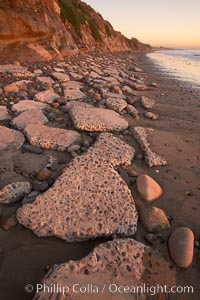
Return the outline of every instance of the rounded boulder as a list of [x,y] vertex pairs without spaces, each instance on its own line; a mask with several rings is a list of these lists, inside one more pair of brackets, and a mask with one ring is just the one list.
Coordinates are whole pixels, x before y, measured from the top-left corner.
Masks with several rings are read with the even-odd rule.
[[137,189],[140,195],[141,195],[143,199],[150,202],[151,201],[153,201],[157,199],[162,196],[163,191],[161,187],[154,179],[149,176],[145,174],[142,174],[138,176],[136,184],[137,184]]
[[173,261],[178,267],[187,268],[191,265],[193,259],[194,247],[194,235],[192,231],[188,228],[184,227],[179,227],[174,230],[170,236],[168,242],[169,251],[171,258]]

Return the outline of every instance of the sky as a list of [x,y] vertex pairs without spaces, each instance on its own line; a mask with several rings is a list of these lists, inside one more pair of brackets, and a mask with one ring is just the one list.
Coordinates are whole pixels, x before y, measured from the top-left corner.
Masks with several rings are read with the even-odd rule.
[[113,25],[114,29],[120,31],[129,38],[134,37],[138,38],[142,42],[151,44],[153,46],[159,46],[192,49],[200,49],[200,0],[82,0],[93,7],[97,11],[107,20]]

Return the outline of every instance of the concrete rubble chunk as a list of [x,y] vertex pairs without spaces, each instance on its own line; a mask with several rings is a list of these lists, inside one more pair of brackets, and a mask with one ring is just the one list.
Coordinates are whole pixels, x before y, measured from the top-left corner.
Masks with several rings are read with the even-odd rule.
[[122,117],[119,114],[112,110],[100,108],[97,108],[93,106],[88,104],[75,101],[67,103],[67,105],[71,117],[75,127],[82,130],[89,131],[121,131],[128,128],[128,122]]
[[63,151],[67,150],[67,148],[76,142],[80,141],[81,137],[80,134],[75,131],[71,130],[56,128],[54,128],[39,124],[31,124],[26,127],[24,131],[31,145],[43,148],[44,149],[54,149],[59,151]]
[[64,73],[65,73],[65,70],[64,69],[55,67],[54,70],[55,72]]
[[28,70],[26,67],[20,66],[10,64],[8,65],[0,65],[0,73],[9,74],[14,75],[12,76],[17,76],[21,77],[26,76],[32,76],[34,75],[30,72]]
[[39,69],[35,69],[37,70],[34,70],[34,76],[37,77],[42,75],[43,73],[43,71]]
[[[65,299],[82,300],[91,299],[89,290],[84,293],[79,293],[81,287],[88,287],[88,281],[92,287],[95,299],[103,300],[112,298],[118,300],[124,299],[131,300],[147,299],[145,294],[137,292],[137,288],[145,285],[155,286],[155,283],[160,286],[165,285],[169,288],[176,284],[176,276],[175,271],[170,269],[170,265],[161,254],[159,254],[154,250],[132,239],[117,239],[99,245],[86,257],[78,261],[71,261],[59,265],[55,265],[46,275],[41,283],[46,287],[56,286],[63,287],[68,286],[69,290],[67,298],[62,298],[62,294],[59,299]],[[56,292],[49,293],[43,289],[35,295],[34,300],[50,300],[57,296]],[[122,287],[121,294],[119,289],[112,293],[115,287]],[[155,279],[148,274],[155,274]],[[125,298],[122,296],[123,286]],[[96,294],[94,292],[96,287]]]
[[122,89],[123,92],[131,95],[136,96],[137,95],[135,91],[130,87],[126,85],[126,87],[125,85]]
[[23,100],[13,105],[12,106],[11,110],[14,112],[18,112],[19,113],[30,110],[35,110],[36,108],[36,110],[40,109],[41,110],[47,107],[47,104],[34,101],[30,100]]
[[108,109],[115,110],[113,111],[120,112],[127,107],[127,102],[125,100],[114,98],[108,98],[104,100],[104,102]]
[[133,66],[131,67],[132,71],[137,72],[141,72],[143,71],[139,68],[135,66]]
[[132,82],[128,84],[134,89],[138,91],[144,91],[149,89],[148,86],[143,83],[140,83]]
[[126,111],[131,115],[135,118],[133,119],[139,119],[140,118],[138,110],[132,105],[130,104],[128,104],[126,108]]
[[6,204],[15,202],[21,199],[27,194],[31,191],[31,186],[29,182],[17,182],[9,184],[7,186],[3,187],[0,191],[0,203],[2,204]]
[[158,119],[159,115],[151,112],[146,112],[144,115],[147,119],[156,120]]
[[50,89],[48,90],[37,93],[34,97],[35,100],[40,102],[43,103],[52,103],[56,100],[60,98],[60,96],[58,94],[54,93],[54,91]]
[[107,77],[106,78],[105,76],[101,78],[106,81],[109,85],[119,85],[119,81],[114,77],[111,76]]
[[22,113],[18,116],[12,120],[12,124],[18,128],[19,130],[23,130],[27,125],[32,124],[44,124],[48,122],[48,120],[41,110],[30,110]]
[[52,86],[55,82],[54,81],[51,77],[38,77],[37,80],[38,81],[43,84],[48,86]]
[[88,75],[89,78],[92,79],[100,78],[101,76],[97,73],[93,71],[91,71]]
[[81,89],[83,85],[82,83],[75,81],[69,81],[69,82],[62,84],[62,85],[64,89],[64,94],[65,98],[67,101],[74,100],[80,100],[85,98],[85,94],[81,91]]
[[103,95],[104,98],[111,98],[124,99],[125,101],[126,97],[125,95],[112,92],[104,92]]
[[33,81],[27,80],[19,80],[21,81],[17,81],[11,84],[11,86],[16,86],[20,89],[18,90],[26,90],[27,88],[27,84],[31,83]]
[[69,76],[61,72],[53,72],[52,74],[53,78],[57,79],[60,83],[65,82],[71,81],[70,80]]
[[64,169],[63,173],[50,189],[42,195],[38,196],[36,200],[33,204],[24,206],[18,210],[18,218],[19,222],[28,228],[32,229],[37,236],[54,236],[59,237],[69,242],[82,241],[92,239],[98,237],[108,237],[113,235],[122,236],[131,236],[135,233],[137,225],[137,213],[131,192],[126,184],[114,168],[115,166],[123,164],[130,165],[134,155],[134,149],[110,133],[102,133],[99,137],[98,141],[86,153],[81,156],[75,157],[69,165]]
[[71,75],[72,80],[80,80],[84,77],[83,76],[79,74],[74,72],[70,72],[70,77]]
[[10,119],[10,115],[9,114],[6,106],[0,105],[0,121],[2,121]]
[[0,143],[0,150],[6,150],[11,148],[16,150],[20,148],[23,144],[25,139],[24,140],[24,135],[20,132],[16,130],[10,129],[4,126],[0,126],[0,138],[1,136]]
[[10,93],[18,93],[19,91],[19,87],[14,85],[6,85],[3,90],[4,90],[4,92],[5,94]]
[[154,107],[155,105],[155,101],[145,96],[142,96],[141,98],[141,102],[142,106],[146,109],[150,109]]
[[154,152],[150,149],[150,144],[147,139],[148,134],[154,131],[152,128],[136,127],[134,127],[132,131],[133,133],[134,138],[136,139],[139,144],[141,148],[144,153],[146,163],[149,167],[165,165],[167,164],[167,161],[163,158]]

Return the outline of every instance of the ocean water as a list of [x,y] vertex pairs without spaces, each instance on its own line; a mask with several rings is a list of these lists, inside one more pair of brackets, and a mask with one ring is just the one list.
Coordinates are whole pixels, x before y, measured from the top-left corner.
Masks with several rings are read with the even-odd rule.
[[165,73],[174,78],[189,83],[191,87],[194,87],[200,89],[200,50],[161,50],[146,54],[148,55],[146,56],[160,69]]

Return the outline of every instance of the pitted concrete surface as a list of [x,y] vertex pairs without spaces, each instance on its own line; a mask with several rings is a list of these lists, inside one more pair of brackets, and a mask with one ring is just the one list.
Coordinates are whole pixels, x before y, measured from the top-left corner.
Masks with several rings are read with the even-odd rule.
[[108,133],[102,133],[93,147],[90,148],[87,153],[79,157],[74,158],[70,165],[66,167],[63,173],[49,190],[37,198],[33,204],[23,206],[18,212],[18,219],[21,224],[31,229],[39,236],[57,236],[69,242],[82,241],[99,237],[106,237],[114,235],[121,236],[129,236],[135,233],[137,225],[137,214],[134,201],[129,188],[119,175],[114,169],[115,166],[123,164],[129,165],[134,155],[134,149],[119,139]]
[[66,105],[68,106],[70,115],[74,124],[77,129],[88,131],[121,131],[127,128],[128,128],[128,122],[122,117],[119,114],[112,110],[100,108],[97,108],[93,106],[88,104],[75,101],[71,102],[70,102]]

